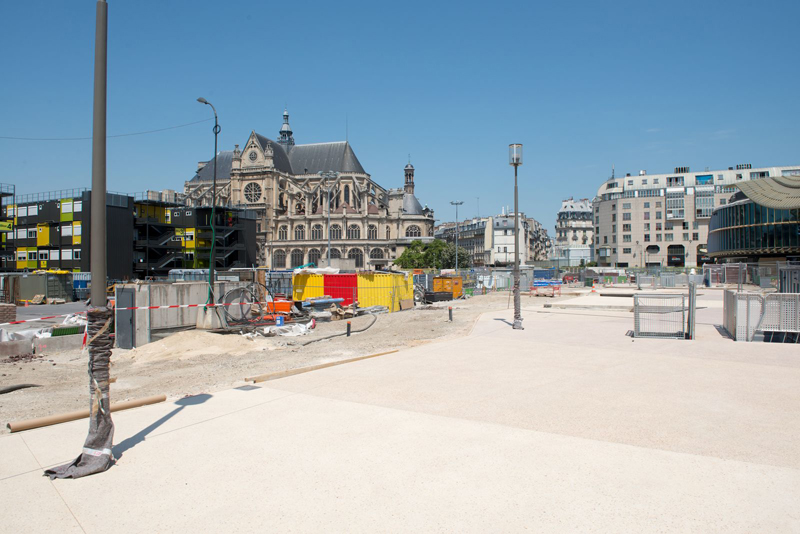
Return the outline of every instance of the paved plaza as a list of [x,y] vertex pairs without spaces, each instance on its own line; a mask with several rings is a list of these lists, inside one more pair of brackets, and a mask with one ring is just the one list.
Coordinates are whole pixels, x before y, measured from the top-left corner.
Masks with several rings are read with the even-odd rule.
[[66,462],[78,454],[87,430],[86,420],[0,437],[0,514],[5,532],[232,532],[241,531],[350,532],[399,531],[491,532],[800,532],[800,353],[795,345],[735,343],[721,334],[721,291],[700,290],[696,341],[631,339],[632,313],[601,308],[625,297],[585,296],[579,309],[542,308],[546,299],[524,298],[524,332],[510,330],[511,310],[483,313],[468,336],[421,345],[392,354],[277,380],[114,414],[117,464],[105,473],[81,479],[48,481],[41,469]]

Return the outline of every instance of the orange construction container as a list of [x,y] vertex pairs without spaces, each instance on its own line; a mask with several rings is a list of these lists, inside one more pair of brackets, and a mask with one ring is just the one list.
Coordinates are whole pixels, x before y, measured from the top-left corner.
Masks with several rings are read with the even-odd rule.
[[463,293],[463,281],[461,277],[434,277],[433,282],[433,292],[445,292],[452,293],[454,299],[461,297]]

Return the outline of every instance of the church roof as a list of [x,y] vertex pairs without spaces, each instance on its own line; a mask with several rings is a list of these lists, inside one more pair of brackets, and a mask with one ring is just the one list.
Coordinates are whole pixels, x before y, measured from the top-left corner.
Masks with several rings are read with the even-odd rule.
[[[232,164],[233,151],[220,151],[217,156],[217,180],[222,181],[230,179]],[[197,172],[190,182],[198,182],[213,181],[214,175],[214,158],[208,161],[204,167]]]
[[[310,174],[329,171],[344,173],[366,173],[348,142],[338,142],[285,146],[259,134],[255,134],[263,149],[271,145],[273,152],[273,163],[276,169],[291,175]],[[233,151],[220,151],[217,158],[217,180],[229,180],[231,174]],[[195,175],[189,182],[213,181],[213,158]]]
[[800,177],[794,176],[780,176],[782,177],[759,178],[735,184],[743,193],[757,204],[770,208],[779,209],[791,209],[800,208]]
[[266,149],[269,144],[273,150],[273,166],[280,171],[290,174],[294,174],[292,171],[292,166],[289,158],[283,146],[279,143],[265,137],[257,133],[256,136],[263,149]]
[[366,174],[366,173],[348,142],[336,142],[298,145],[290,146],[288,152],[294,174],[312,174],[330,171],[344,173],[355,173]]
[[404,193],[403,198],[403,209],[406,214],[413,215],[423,215],[423,209],[417,198],[413,194],[409,193]]

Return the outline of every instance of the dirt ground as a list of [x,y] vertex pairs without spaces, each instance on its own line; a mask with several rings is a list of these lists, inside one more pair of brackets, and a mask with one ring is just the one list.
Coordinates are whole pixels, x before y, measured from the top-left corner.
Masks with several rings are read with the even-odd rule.
[[[509,307],[509,293],[493,293],[453,302],[445,302],[401,312],[377,315],[377,322],[364,332],[300,346],[310,340],[346,330],[345,321],[319,323],[310,335],[298,337],[281,337],[249,339],[238,334],[223,335],[193,330],[182,332],[133,350],[113,349],[111,375],[118,380],[110,386],[112,403],[164,393],[169,398],[212,392],[243,385],[245,377],[352,358],[426,343],[434,339],[459,336],[470,330],[481,313]],[[0,359],[0,386],[33,383],[42,387],[23,389],[0,395],[0,433],[8,433],[5,423],[88,408],[87,352],[71,351],[10,362]],[[362,316],[352,320],[352,330],[357,330],[369,324],[371,318]],[[553,302],[552,298],[523,296],[523,304]],[[453,322],[448,322],[448,306],[453,306]]]

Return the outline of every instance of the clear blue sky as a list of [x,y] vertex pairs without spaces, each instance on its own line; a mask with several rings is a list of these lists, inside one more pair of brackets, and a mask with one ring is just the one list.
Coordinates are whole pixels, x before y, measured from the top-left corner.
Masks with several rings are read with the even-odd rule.
[[[483,216],[513,204],[513,169],[507,165],[507,144],[520,141],[525,147],[525,163],[520,169],[520,208],[552,229],[560,201],[568,196],[592,197],[615,163],[617,172],[668,172],[675,166],[722,168],[747,161],[755,166],[798,164],[799,44],[794,25],[800,16],[800,1],[642,2],[248,2],[197,0],[110,1],[108,135],[155,129],[205,119],[212,111],[194,100],[202,95],[217,106],[222,127],[220,149],[244,143],[251,129],[275,139],[287,104],[297,143],[343,140],[348,119],[349,139],[366,170],[384,187],[400,187],[409,152],[417,171],[417,195],[442,221],[455,218],[449,200],[465,200],[460,216],[476,215],[478,196]],[[90,0],[47,0],[32,2],[2,2],[0,9],[0,45],[2,64],[0,136],[63,137],[91,136],[95,2]],[[181,189],[200,161],[214,155],[210,122],[150,135],[113,139],[108,141],[108,185],[110,190]],[[19,193],[90,185],[92,141],[36,142],[0,140],[0,181],[16,184]]]

